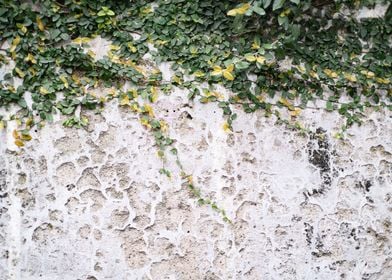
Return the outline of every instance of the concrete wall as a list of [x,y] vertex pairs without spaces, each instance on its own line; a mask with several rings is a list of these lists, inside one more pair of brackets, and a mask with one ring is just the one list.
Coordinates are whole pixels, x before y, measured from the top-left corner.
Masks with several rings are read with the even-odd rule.
[[[32,134],[34,139],[22,150],[17,150],[10,139],[13,124],[0,134],[0,279],[84,280],[103,279],[391,279],[392,271],[391,216],[392,210],[392,116],[390,112],[365,112],[368,116],[362,126],[350,129],[346,141],[333,138],[342,123],[337,113],[328,113],[323,110],[307,109],[302,112],[299,121],[313,132],[304,135],[275,124],[275,118],[266,119],[261,113],[246,115],[239,110],[233,133],[225,133],[222,128],[223,120],[220,110],[213,104],[189,103],[184,92],[178,90],[169,96],[162,96],[157,103],[157,114],[168,122],[185,169],[191,174],[204,195],[212,198],[225,209],[233,224],[225,223],[219,215],[207,206],[201,206],[181,184],[174,158],[169,158],[165,166],[173,172],[172,181],[157,172],[163,165],[157,156],[152,136],[142,127],[134,114],[112,102],[100,116],[89,113],[90,123],[88,129],[68,129],[61,126],[61,119]],[[98,42],[97,48],[106,48],[105,43]]]

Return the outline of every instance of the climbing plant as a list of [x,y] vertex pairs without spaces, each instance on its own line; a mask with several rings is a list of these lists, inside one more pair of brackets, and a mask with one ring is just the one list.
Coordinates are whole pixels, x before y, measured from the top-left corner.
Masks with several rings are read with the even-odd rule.
[[[354,124],[360,124],[367,108],[378,110],[391,110],[392,51],[391,47],[392,21],[392,5],[386,0],[264,0],[242,1],[185,0],[127,1],[92,0],[24,1],[2,0],[0,4],[0,64],[3,74],[0,78],[0,109],[4,112],[0,119],[0,128],[6,126],[9,120],[15,120],[19,126],[13,133],[16,146],[23,147],[31,138],[29,131],[53,120],[53,114],[60,113],[66,117],[63,125],[81,127],[89,123],[83,113],[87,110],[102,111],[109,100],[117,99],[120,105],[139,115],[141,124],[152,133],[158,148],[158,154],[165,162],[166,152],[175,155],[186,185],[201,202],[209,204],[229,220],[224,211],[209,199],[203,198],[178,159],[175,140],[170,138],[167,123],[154,115],[154,104],[158,98],[164,98],[175,86],[187,90],[189,99],[202,103],[215,102],[226,118],[223,129],[228,132],[232,131],[232,125],[239,111],[234,109],[240,107],[244,113],[263,111],[266,116],[274,115],[280,120],[298,128],[303,129],[295,120],[304,108],[310,107],[330,111],[338,111],[345,119],[342,131]],[[97,59],[95,53],[88,47],[91,40],[99,36],[111,41],[110,49],[104,58]],[[387,11],[380,17],[362,19],[358,16],[362,8],[374,8],[375,4]],[[170,80],[164,80],[158,66],[162,62],[172,62],[173,75]],[[230,96],[225,97],[215,89],[218,84],[230,90]],[[281,110],[286,108],[290,119],[282,119]],[[172,172],[163,167],[159,172],[170,177]],[[96,94],[97,89],[106,94]]]

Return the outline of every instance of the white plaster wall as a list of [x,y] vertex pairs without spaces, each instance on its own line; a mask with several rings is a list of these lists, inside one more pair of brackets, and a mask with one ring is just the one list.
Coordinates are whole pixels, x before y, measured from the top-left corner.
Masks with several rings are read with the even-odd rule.
[[[240,114],[234,125],[234,134],[223,133],[221,112],[212,104],[189,103],[180,90],[169,97],[162,97],[158,103],[159,115],[168,121],[186,171],[193,172],[195,181],[204,194],[213,198],[226,209],[234,224],[227,224],[210,208],[198,205],[176,176],[171,181],[158,173],[161,163],[156,154],[152,137],[143,129],[134,114],[112,103],[101,116],[90,114],[91,124],[87,130],[62,128],[61,121],[49,125],[37,133],[24,151],[10,152],[2,146],[1,185],[2,207],[0,279],[390,279],[392,272],[391,247],[392,177],[392,125],[390,112],[368,112],[369,117],[363,126],[350,129],[348,140],[335,140],[331,135],[341,122],[337,115],[313,110],[305,110],[299,120],[314,130],[320,127],[327,131],[319,137],[304,136],[274,124],[274,119],[267,119],[260,114]],[[315,153],[328,162],[328,170],[321,169],[311,160]],[[169,168],[177,174],[173,160],[169,160]],[[332,180],[326,185],[324,175]],[[188,120],[185,111],[193,117]]]
[[[32,135],[34,139],[22,150],[15,149],[9,136],[13,126],[0,134],[0,279],[81,280],[108,279],[386,279],[392,278],[391,214],[392,210],[392,118],[390,111],[368,112],[363,126],[349,129],[347,140],[338,140],[332,137],[338,130],[343,121],[336,113],[307,109],[302,112],[299,121],[313,132],[306,136],[275,124],[275,118],[265,118],[261,113],[245,114],[239,110],[233,134],[223,132],[221,111],[213,104],[189,103],[184,92],[177,90],[169,96],[162,96],[157,103],[157,114],[168,122],[185,170],[193,175],[196,186],[225,209],[233,224],[225,223],[219,215],[207,206],[200,206],[180,181],[174,158],[169,158],[167,166],[173,173],[172,181],[157,172],[163,165],[157,156],[153,138],[141,125],[134,114],[112,102],[100,116],[87,112],[91,120],[88,129],[71,129],[62,127],[60,119]],[[107,48],[106,42],[96,42],[95,48]]]

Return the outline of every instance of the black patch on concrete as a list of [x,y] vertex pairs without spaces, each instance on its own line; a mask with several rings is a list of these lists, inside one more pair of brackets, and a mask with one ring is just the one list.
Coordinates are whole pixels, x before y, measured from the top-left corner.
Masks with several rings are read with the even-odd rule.
[[371,187],[372,187],[372,182],[369,180],[362,180],[364,181],[357,182],[355,186],[360,189],[365,193],[365,192],[369,192]]
[[330,146],[326,132],[327,131],[320,127],[314,132],[310,132],[310,140],[307,145],[308,159],[311,164],[319,169],[320,175],[322,182],[320,188],[314,188],[311,190],[306,192],[304,196],[309,196],[322,195],[328,190],[331,185],[332,181],[331,156]]
[[313,234],[313,226],[308,223],[305,222],[304,224],[305,228],[305,232],[307,244],[310,246],[312,242]]

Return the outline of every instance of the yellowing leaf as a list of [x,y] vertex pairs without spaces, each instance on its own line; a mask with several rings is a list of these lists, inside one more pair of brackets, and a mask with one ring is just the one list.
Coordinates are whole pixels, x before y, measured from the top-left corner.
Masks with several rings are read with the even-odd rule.
[[14,52],[19,43],[20,43],[21,39],[19,36],[16,36],[13,40],[11,44],[10,52]]
[[316,79],[319,79],[319,77],[317,73],[314,71],[312,69],[309,73],[310,76]]
[[85,37],[79,37],[73,40],[73,42],[77,44],[87,43],[92,40],[90,39],[92,38]]
[[136,53],[137,51],[137,49],[131,42],[127,44],[128,49],[133,53]]
[[251,48],[254,50],[256,50],[260,49],[261,46],[256,42],[253,42]]
[[154,117],[154,114],[153,109],[150,105],[146,104],[144,106],[144,111],[146,114],[147,112],[150,117]]
[[130,101],[128,95],[126,95],[121,99],[120,104],[122,106],[129,105],[130,103]]
[[357,80],[356,76],[354,75],[349,73],[345,73],[344,76],[345,78],[351,82],[356,82]]
[[27,29],[25,25],[18,23],[15,25],[24,33],[28,32],[27,31]]
[[329,77],[331,78],[335,78],[339,75],[337,73],[329,69],[324,69],[324,73]]
[[151,87],[151,102],[153,102],[153,103],[157,101],[158,97],[158,92],[156,88],[157,87],[152,86],[154,87]]
[[245,54],[245,59],[250,62],[252,62],[256,61],[256,57],[253,55],[247,54],[246,56]]
[[263,56],[258,56],[256,59],[257,62],[261,64],[263,64],[266,60],[267,59]]
[[151,128],[151,126],[148,120],[148,119],[143,117],[143,118],[140,119],[140,123],[144,126],[148,128]]
[[17,73],[20,78],[24,78],[25,74],[22,70],[17,67],[14,68],[16,69],[14,69],[16,73]]
[[5,124],[4,121],[1,120],[0,123],[0,131],[1,131],[5,128]]
[[296,67],[300,73],[305,73],[306,71],[305,67],[301,65],[300,65],[296,66]]
[[166,122],[162,120],[159,121],[160,125],[160,129],[162,132],[166,132],[168,130],[168,126]]
[[297,108],[294,108],[294,110],[290,111],[290,115],[294,117],[298,116],[301,112],[301,109]]
[[233,132],[231,130],[230,124],[229,126],[228,122],[224,122],[223,126],[222,126],[224,131],[227,133]]
[[41,94],[45,95],[49,93],[49,92],[46,88],[41,86],[39,90]]
[[375,77],[375,73],[371,71],[362,70],[361,73],[365,75],[366,75],[367,78],[373,78]]
[[65,88],[69,88],[69,85],[67,80],[65,76],[60,76],[60,79],[63,83]]
[[25,60],[26,62],[30,62],[34,64],[36,64],[37,61],[36,60],[32,54],[30,53],[26,56]]
[[252,6],[248,3],[244,4],[237,8],[231,10],[227,12],[227,15],[230,16],[242,15],[246,13],[248,9]]
[[213,66],[213,72],[210,74],[213,76],[217,76],[222,74],[222,68],[219,66]]
[[14,142],[16,146],[21,147],[25,146],[24,145],[23,141],[19,139],[16,139]]
[[95,58],[96,54],[91,50],[88,50],[87,53],[91,58]]
[[389,84],[390,82],[390,80],[386,78],[376,78],[376,81],[379,83],[385,84]]
[[133,112],[137,112],[140,113],[141,111],[141,110],[137,104],[136,103],[132,103],[134,104],[131,104],[130,108]]
[[12,133],[13,138],[15,139],[19,139],[20,137],[18,131],[14,129]]
[[227,71],[232,72],[234,69],[234,64],[230,64],[226,69]]
[[280,97],[279,102],[289,109],[290,110],[295,110],[294,106],[285,98],[281,98]]
[[231,81],[234,80],[234,76],[232,75],[230,71],[226,70],[223,70],[223,75],[225,79],[226,77],[226,79]]
[[199,70],[193,73],[196,77],[202,77],[206,75],[201,71]]
[[22,134],[21,137],[22,140],[29,141],[32,139],[31,135],[27,134]]
[[26,126],[29,127],[31,127],[33,123],[33,119],[32,118],[28,118],[26,122]]
[[37,25],[40,31],[44,31],[45,28],[43,23],[40,17],[37,17],[36,19]]

